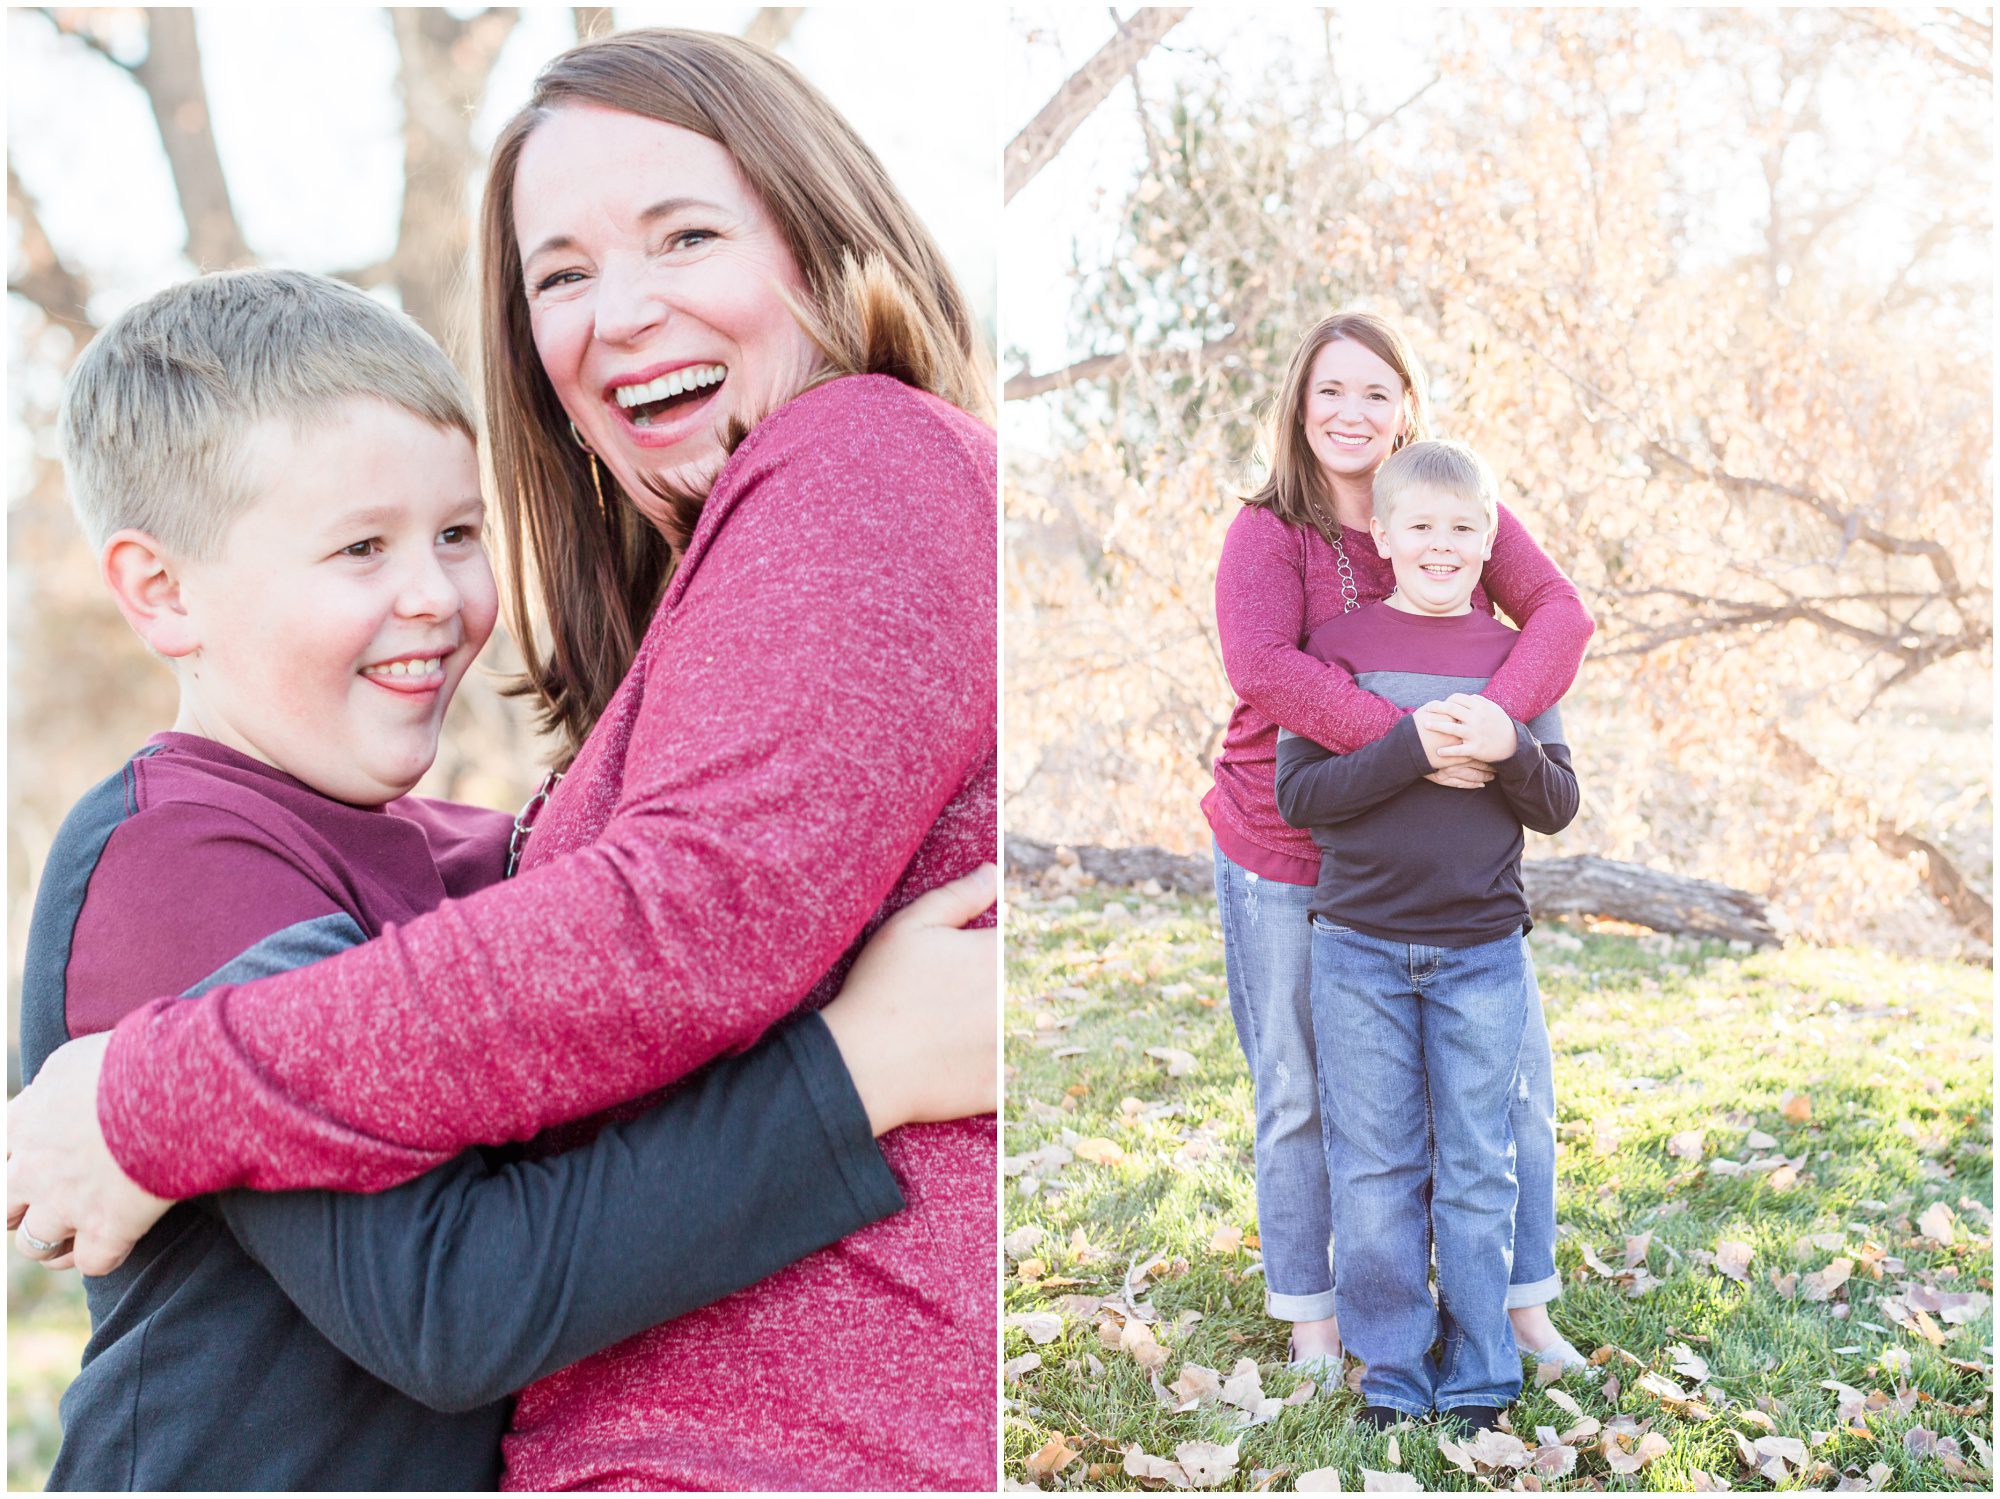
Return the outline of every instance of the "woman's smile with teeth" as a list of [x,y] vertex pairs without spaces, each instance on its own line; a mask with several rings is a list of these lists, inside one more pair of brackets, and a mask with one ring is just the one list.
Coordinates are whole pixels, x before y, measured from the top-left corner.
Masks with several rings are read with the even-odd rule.
[[629,415],[634,425],[641,427],[649,426],[655,413],[639,409],[717,385],[726,377],[727,368],[720,364],[694,366],[672,371],[649,382],[619,386],[612,393],[616,404]]

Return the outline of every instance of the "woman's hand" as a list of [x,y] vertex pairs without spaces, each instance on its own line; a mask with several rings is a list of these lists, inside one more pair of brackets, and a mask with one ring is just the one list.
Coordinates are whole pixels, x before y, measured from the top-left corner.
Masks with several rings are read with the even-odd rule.
[[959,929],[995,903],[998,869],[989,864],[923,895],[889,919],[866,945],[836,999],[822,1011],[877,1136],[905,1124],[945,1120],[996,1111],[998,1101],[998,931]]
[[1453,700],[1435,700],[1415,710],[1412,716],[1423,750],[1434,769],[1424,778],[1452,789],[1477,789],[1493,779],[1494,772],[1482,757],[1468,753],[1465,737],[1468,728],[1462,710],[1455,708]]
[[1518,748],[1515,723],[1499,705],[1482,696],[1459,693],[1451,695],[1443,705],[1445,711],[1455,717],[1460,727],[1460,753],[1489,764],[1498,764],[1512,757]]
[[139,1239],[173,1204],[133,1184],[112,1156],[100,1130],[97,1111],[98,1081],[111,1033],[105,1032],[70,1041],[51,1055],[32,1084],[15,1097],[8,1109],[8,1221],[20,1253],[58,1269],[73,1265],[87,1275],[103,1275],[121,1265]]

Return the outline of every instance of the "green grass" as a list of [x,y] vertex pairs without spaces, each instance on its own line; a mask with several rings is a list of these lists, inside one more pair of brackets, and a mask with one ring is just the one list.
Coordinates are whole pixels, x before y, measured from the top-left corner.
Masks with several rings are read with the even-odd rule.
[[[1875,1483],[1890,1490],[1990,1488],[1991,1318],[1987,1303],[1960,1324],[1933,1320],[1943,1347],[1887,1316],[1881,1301],[1914,1280],[1948,1293],[1991,1293],[1990,971],[1841,949],[1733,954],[1720,945],[1542,929],[1535,945],[1556,1060],[1560,1153],[1557,1325],[1585,1352],[1605,1346],[1617,1393],[1577,1375],[1558,1386],[1588,1417],[1658,1433],[1668,1448],[1635,1475],[1615,1474],[1594,1439],[1582,1442],[1570,1474],[1541,1480],[1547,1488],[1690,1489],[1711,1475],[1739,1489],[1828,1488],[1877,1464]],[[1159,1488],[1123,1472],[1122,1446],[1170,1459],[1185,1441],[1239,1442],[1236,1471],[1221,1487],[1290,1489],[1298,1473],[1336,1466],[1349,1490],[1362,1487],[1362,1468],[1402,1471],[1426,1488],[1510,1487],[1513,1471],[1468,1476],[1439,1454],[1435,1426],[1403,1429],[1392,1465],[1387,1438],[1354,1430],[1358,1395],[1327,1389],[1268,1423],[1238,1432],[1222,1405],[1172,1414],[1133,1355],[1107,1343],[1082,1297],[1116,1297],[1135,1259],[1169,1257],[1149,1288],[1168,1386],[1186,1362],[1228,1373],[1245,1356],[1261,1364],[1266,1395],[1284,1396],[1301,1382],[1284,1368],[1286,1326],[1265,1318],[1257,1262],[1250,1084],[1230,1022],[1212,900],[1085,893],[1053,901],[1017,894],[1008,917],[1007,1231],[1043,1229],[1038,1245],[1010,1244],[1007,1313],[1065,1312],[1060,1337],[1041,1346],[1010,1325],[1004,1357],[1042,1360],[1006,1383],[1005,1466],[1010,1483],[1034,1478],[1027,1461],[1059,1433],[1079,1456],[1038,1479],[1043,1488]],[[1810,1455],[1775,1483],[1740,1458],[1735,1434],[1799,1438]],[[1822,1271],[1837,1256],[1856,1261],[1852,1279],[1826,1303],[1784,1294],[1771,1277]],[[1536,1427],[1579,1424],[1532,1380],[1510,1419],[1532,1450]],[[1651,1234],[1642,1259],[1656,1283],[1641,1297],[1586,1266],[1586,1248],[1614,1271],[1625,1267],[1627,1238]],[[1094,1138],[1113,1142],[1123,1158],[1020,1169],[1019,1157]],[[1888,1407],[1843,1421],[1826,1380],[1884,1396]],[[1806,1157],[1798,1173],[1717,1174],[1713,1162]],[[1726,1239],[1754,1248],[1744,1283],[1718,1273],[1711,1256]],[[1950,1244],[1923,1234],[1917,1218],[1941,1200],[1956,1218]],[[1700,1399],[1672,1408],[1638,1385],[1652,1370]],[[1175,1079],[1147,1047],[1191,1052],[1194,1070]],[[1705,1381],[1672,1371],[1675,1343],[1707,1361]],[[1702,1129],[1699,1160],[1668,1153],[1674,1135]],[[1927,1452],[1917,1427],[1957,1443],[1959,1454]],[[1776,1137],[1776,1148],[1750,1148],[1751,1129]]]
[[40,1490],[45,1484],[59,1444],[58,1401],[77,1371],[90,1328],[80,1280],[76,1273],[50,1273],[8,1249],[8,1340],[7,1381],[8,1485],[9,1491]]

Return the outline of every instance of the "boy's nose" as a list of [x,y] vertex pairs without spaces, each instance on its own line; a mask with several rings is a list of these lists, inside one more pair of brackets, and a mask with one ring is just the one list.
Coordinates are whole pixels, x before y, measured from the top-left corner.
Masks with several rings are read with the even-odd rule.
[[399,612],[412,617],[449,617],[457,612],[461,603],[461,593],[450,572],[434,559],[427,559],[423,563],[416,565],[405,580],[398,599]]

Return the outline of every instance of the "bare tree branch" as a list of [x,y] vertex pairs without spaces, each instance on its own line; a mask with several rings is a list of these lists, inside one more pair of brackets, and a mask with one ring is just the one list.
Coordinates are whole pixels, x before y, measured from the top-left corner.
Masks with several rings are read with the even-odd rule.
[[1148,52],[1188,13],[1188,8],[1143,8],[1121,24],[1117,33],[1058,89],[1032,120],[1006,147],[1004,201],[1010,201],[1054,157],[1096,106],[1104,100],[1138,60]]
[[96,34],[84,24],[88,17],[87,12],[38,6],[38,13],[47,18],[57,31],[80,42],[101,58],[129,74],[134,71],[131,65],[115,55]]
[[[1140,355],[1129,351],[1091,356],[1060,369],[1040,374],[1024,372],[1008,378],[1003,388],[1003,400],[1027,399],[1088,380],[1106,378],[1132,368]],[[1198,349],[1187,351],[1151,351],[1163,358],[1184,352],[1198,358],[1229,353],[1245,343],[1245,335],[1239,330],[1205,342]]]
[[70,268],[50,242],[40,221],[37,205],[16,174],[10,160],[7,173],[9,215],[17,227],[20,237],[19,252],[24,269],[9,280],[9,290],[30,299],[47,316],[76,333],[78,347],[97,331],[88,314],[89,287],[83,276]]
[[804,11],[804,7],[764,7],[759,9],[743,33],[745,39],[768,50],[775,50],[791,33]]
[[576,39],[581,43],[611,34],[616,29],[612,8],[574,7],[571,11]]
[[200,270],[210,270],[250,264],[256,260],[238,224],[213,134],[193,11],[181,8],[159,8],[148,11],[148,46],[145,58],[131,70],[148,97],[169,162],[186,228],[185,255]]

